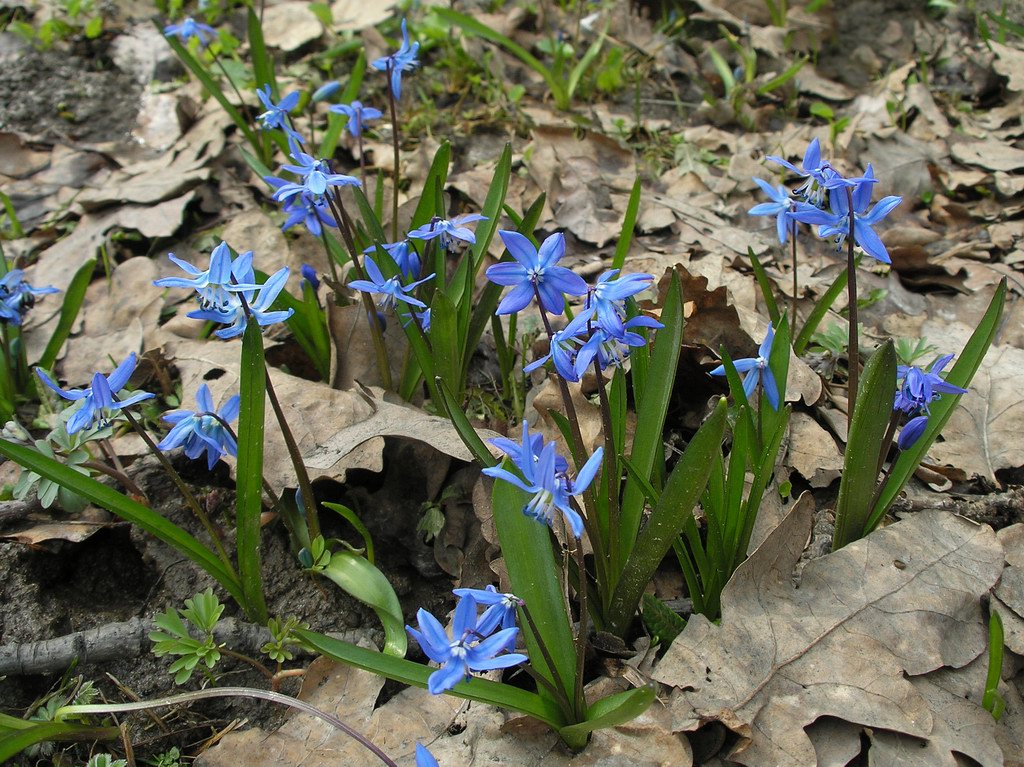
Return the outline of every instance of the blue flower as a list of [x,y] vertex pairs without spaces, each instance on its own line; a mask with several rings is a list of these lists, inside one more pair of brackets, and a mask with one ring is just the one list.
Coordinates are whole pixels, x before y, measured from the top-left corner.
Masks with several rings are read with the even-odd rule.
[[357,138],[362,135],[363,129],[369,121],[376,120],[382,118],[382,113],[379,109],[363,106],[359,99],[347,104],[339,104],[330,106],[328,111],[346,115],[348,119],[347,128],[352,137]]
[[[748,398],[752,396],[756,386],[760,382],[771,407],[777,411],[780,404],[780,393],[773,373],[769,365],[774,337],[774,327],[770,324],[765,338],[759,348],[757,357],[737,360],[733,364],[737,372],[747,374],[743,381],[743,389]],[[718,376],[726,376],[725,365],[720,365],[709,373]]]
[[[526,514],[552,527],[556,511],[561,512],[576,538],[580,538],[583,531],[583,519],[571,504],[571,497],[582,494],[594,478],[600,467],[604,449],[599,447],[583,466],[574,480],[559,471],[555,443],[549,441],[538,454],[532,452],[532,445],[523,444],[524,458],[517,466],[523,475],[522,479],[515,474],[499,467],[491,467],[483,470],[484,474],[508,482],[532,495],[522,511]],[[531,458],[525,458],[525,450],[531,450]]]
[[485,589],[459,588],[453,590],[454,594],[461,598],[469,596],[476,600],[477,604],[486,608],[480,617],[477,626],[478,632],[484,636],[490,635],[496,628],[507,629],[516,627],[517,617],[517,608],[523,604],[523,600],[511,593],[501,593],[492,585],[488,585]]
[[642,273],[631,274],[618,278],[620,271],[616,269],[604,272],[599,278],[593,289],[590,305],[595,311],[602,326],[612,332],[622,332],[626,312],[624,304],[625,299],[633,296],[649,287],[654,279],[653,275]]
[[748,211],[749,216],[776,216],[777,233],[780,244],[786,244],[791,226],[790,222],[794,220],[790,215],[795,206],[795,202],[791,198],[788,190],[782,185],[773,188],[771,185],[759,178],[752,178],[771,200],[771,202],[757,204]]
[[[283,267],[268,278],[264,284],[258,286],[251,284],[233,285],[227,294],[230,298],[228,305],[218,309],[206,309],[190,312],[187,316],[191,318],[212,321],[229,326],[215,331],[215,335],[222,339],[228,339],[244,334],[250,314],[261,327],[287,320],[294,313],[294,309],[271,311],[270,308],[283,289],[290,273],[288,267]],[[240,297],[244,298],[245,306]]]
[[928,415],[922,415],[911,419],[901,430],[897,443],[900,450],[907,450],[922,436],[928,425]]
[[[281,228],[286,230],[298,224],[303,224],[314,237],[321,237],[324,225],[337,229],[337,223],[332,215],[328,204],[323,196],[317,196],[305,191],[286,199],[282,209],[289,216]],[[290,182],[274,177],[266,177],[265,181],[277,189],[289,185]]]
[[311,287],[314,291],[318,290],[320,283],[319,277],[315,269],[310,264],[303,264],[300,269],[302,277]]
[[15,326],[20,326],[24,315],[34,306],[36,297],[60,292],[57,288],[50,286],[37,288],[24,281],[24,272],[18,268],[8,272],[0,281],[0,323],[8,323]]
[[193,278],[162,278],[154,281],[154,285],[160,287],[194,289],[198,294],[197,299],[202,310],[227,311],[238,301],[231,293],[233,286],[255,283],[255,275],[252,267],[253,251],[247,251],[232,259],[231,251],[226,242],[222,242],[211,252],[209,268],[204,271],[185,261],[177,258],[172,254],[168,254],[169,259]]
[[803,159],[802,168],[798,168],[781,157],[775,156],[767,156],[768,160],[779,164],[807,180],[801,187],[797,189],[796,193],[803,196],[814,205],[819,205],[823,204],[825,192],[843,186],[854,186],[858,180],[846,179],[831,166],[829,162],[821,160],[820,142],[816,138],[808,145]]
[[[488,440],[492,445],[500,449],[525,475],[527,462],[532,466],[537,460],[544,446],[543,434],[538,433],[530,434],[527,422],[524,420],[522,424],[522,437],[520,441],[516,442],[506,437],[499,437]],[[555,461],[555,473],[564,478],[568,473],[568,464],[565,458],[556,454]]]
[[528,238],[516,232],[499,231],[500,236],[515,262],[503,262],[490,266],[485,273],[490,281],[503,286],[513,286],[513,290],[502,300],[495,314],[508,314],[518,312],[530,304],[535,294],[539,295],[542,308],[551,314],[562,315],[564,304],[564,294],[581,296],[587,292],[587,286],[583,279],[565,267],[557,266],[565,251],[565,241],[562,233],[553,234],[544,240],[539,249],[535,248]]
[[323,159],[317,159],[303,152],[295,141],[293,136],[289,138],[290,154],[297,164],[282,164],[282,169],[296,174],[302,179],[302,183],[286,182],[276,183],[282,181],[272,176],[263,177],[266,182],[278,187],[272,196],[275,201],[284,201],[303,193],[307,193],[318,199],[324,195],[329,187],[344,186],[361,186],[360,182],[357,178],[342,174],[336,174],[331,171],[328,161]]
[[524,662],[528,659],[524,654],[504,652],[514,647],[518,628],[505,629],[487,637],[478,628],[477,604],[471,595],[461,599],[456,606],[450,638],[435,617],[422,608],[417,611],[418,630],[406,626],[407,630],[419,643],[425,654],[433,661],[442,666],[431,674],[428,681],[429,693],[436,695],[451,689],[460,682],[469,679],[472,671],[479,672],[507,668]]
[[421,744],[417,742],[416,747],[416,767],[439,767],[438,763],[428,749]]
[[538,358],[523,368],[524,372],[528,374],[545,364],[549,359],[553,361],[556,371],[564,380],[578,382],[581,378],[574,365],[577,349],[585,343],[583,336],[588,330],[590,322],[593,316],[593,309],[588,309],[576,315],[568,325],[561,330],[553,332],[549,342],[549,349],[548,354]]
[[197,390],[196,399],[199,409],[195,411],[178,410],[163,414],[162,419],[174,426],[156,446],[162,450],[170,450],[183,445],[186,456],[194,461],[205,453],[207,457],[208,469],[211,470],[224,453],[237,457],[237,442],[225,425],[238,417],[240,406],[240,395],[233,395],[219,411],[215,410],[208,385],[204,383]]
[[620,333],[613,328],[607,328],[600,322],[592,328],[590,337],[577,353],[574,368],[578,379],[582,377],[596,355],[602,371],[609,366],[620,367],[628,356],[631,347],[638,347],[646,345],[647,341],[644,337],[631,331],[637,327],[662,328],[664,324],[644,315],[639,315],[622,324]]
[[405,18],[401,24],[403,40],[399,50],[395,53],[375,60],[371,65],[376,70],[388,73],[390,77],[390,89],[396,101],[400,100],[401,90],[401,76],[403,72],[413,70],[419,63],[417,57],[419,46],[419,41],[410,45]]
[[[868,212],[874,179],[872,166],[869,164],[864,177],[860,179],[852,193],[854,208],[854,241],[866,254],[883,263],[892,263],[884,245],[872,227],[882,221],[903,199],[899,196],[888,196],[882,199]],[[822,239],[834,238],[837,248],[841,247],[849,233],[850,204],[846,193],[843,191],[829,195],[831,213],[812,207],[802,207],[790,215],[794,220],[819,226],[818,234]]]
[[922,411],[928,414],[930,404],[942,394],[965,394],[968,390],[947,382],[938,375],[952,359],[954,355],[950,354],[936,359],[926,372],[915,366],[899,366],[897,370],[897,378],[903,382],[896,396],[894,409],[912,415]]
[[[404,279],[414,279],[420,274],[421,264],[419,254],[407,238],[398,242],[382,245],[395,263]],[[364,254],[372,254],[376,252],[377,246],[372,245],[363,250]]]
[[87,388],[63,390],[40,368],[36,368],[36,373],[43,383],[64,399],[71,401],[81,401],[80,405],[68,421],[66,429],[69,434],[73,434],[91,425],[98,420],[104,425],[112,419],[117,411],[141,401],[152,398],[155,394],[144,392],[136,392],[126,398],[113,399],[127,384],[137,364],[137,356],[132,352],[110,375],[106,377],[99,373],[94,374],[91,385]]
[[399,301],[421,308],[426,308],[425,304],[409,294],[416,287],[432,278],[433,274],[411,284],[403,285],[398,276],[385,278],[374,260],[368,256],[364,261],[364,267],[368,280],[353,280],[348,283],[348,287],[360,291],[378,295],[377,304],[383,310],[394,308]]
[[177,24],[169,24],[164,27],[164,35],[172,35],[177,37],[182,44],[187,44],[190,39],[198,38],[200,47],[206,47],[218,34],[216,29],[206,24],[195,21],[192,17],[187,17]]
[[450,220],[435,218],[428,223],[408,233],[408,237],[420,240],[430,240],[436,238],[440,238],[441,247],[448,251],[455,245],[457,240],[470,244],[476,244],[475,235],[465,224],[487,219],[487,217],[479,214],[462,214]]
[[331,80],[320,86],[312,95],[312,102],[319,103],[330,98],[338,92],[341,88],[341,83],[337,80]]
[[260,114],[257,118],[264,129],[279,129],[284,131],[293,139],[299,143],[304,143],[304,139],[292,129],[291,124],[290,114],[298,104],[300,97],[300,93],[295,91],[282,98],[279,104],[273,104],[271,86],[268,84],[257,90],[257,94],[266,111]]

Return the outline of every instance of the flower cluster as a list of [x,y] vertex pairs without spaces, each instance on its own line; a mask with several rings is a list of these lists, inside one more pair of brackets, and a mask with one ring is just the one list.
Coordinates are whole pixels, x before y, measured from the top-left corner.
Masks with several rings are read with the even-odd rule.
[[24,316],[35,304],[36,297],[59,292],[57,288],[50,286],[37,288],[24,281],[24,272],[19,269],[13,269],[0,279],[0,323],[20,326]]
[[403,18],[401,23],[402,35],[402,42],[398,51],[394,53],[375,60],[371,65],[375,70],[387,73],[390,79],[390,90],[395,101],[400,100],[401,92],[401,78],[403,72],[415,70],[419,63],[417,56],[419,48],[419,42],[410,44],[406,22]]
[[[527,661],[526,655],[508,651],[514,648],[519,629],[513,625],[494,631],[502,623],[505,613],[501,603],[507,599],[519,603],[515,596],[471,589],[461,589],[456,591],[460,598],[454,613],[451,636],[434,616],[422,608],[417,611],[418,630],[407,626],[408,633],[418,641],[425,654],[434,662],[440,664],[440,668],[431,674],[428,681],[428,692],[436,695],[452,689],[458,683],[469,679],[472,673],[508,668]],[[481,596],[490,601],[482,615],[479,614],[477,596]]]
[[930,404],[942,394],[967,394],[967,389],[946,382],[939,374],[952,359],[954,355],[950,354],[937,358],[926,371],[914,366],[899,366],[897,370],[898,380],[902,381],[894,402],[894,410],[903,414],[909,419],[901,431],[898,441],[899,449],[905,450],[914,444],[925,431],[930,413]]
[[510,483],[531,495],[522,512],[550,526],[554,524],[555,512],[560,512],[571,529],[574,537],[581,538],[584,527],[583,519],[573,505],[572,498],[584,493],[599,471],[603,456],[603,448],[598,448],[579,471],[575,478],[569,477],[567,461],[556,453],[556,445],[553,441],[545,443],[541,434],[531,435],[524,420],[522,439],[518,444],[501,437],[490,442],[507,455],[518,471],[519,475],[499,467],[491,467],[483,470],[484,474]]
[[852,207],[854,242],[869,256],[883,263],[892,263],[889,254],[873,227],[885,219],[902,200],[899,196],[887,196],[870,208],[874,185],[878,182],[869,163],[863,177],[849,179],[844,177],[826,160],[822,160],[819,140],[813,139],[806,151],[800,168],[779,157],[769,155],[768,159],[807,180],[794,192],[799,199],[793,198],[784,186],[773,187],[760,179],[753,179],[772,201],[753,206],[747,213],[756,216],[775,216],[779,242],[785,245],[789,233],[796,222],[818,226],[818,236],[823,239],[834,239],[837,249],[842,247],[850,231],[851,201]]
[[68,421],[66,429],[69,435],[98,423],[102,426],[107,424],[124,408],[155,396],[151,393],[138,392],[122,398],[117,395],[125,388],[137,365],[137,356],[132,352],[108,377],[95,372],[90,386],[82,389],[61,389],[42,369],[36,368],[36,373],[44,384],[64,399],[80,403]]
[[295,310],[271,310],[272,305],[284,287],[289,275],[289,269],[284,267],[273,274],[261,285],[255,284],[255,275],[252,265],[253,254],[250,250],[232,259],[230,248],[223,242],[212,251],[208,270],[203,271],[169,253],[169,258],[188,274],[191,278],[162,278],[154,281],[155,286],[192,289],[196,290],[199,309],[187,314],[191,318],[211,321],[228,326],[214,332],[219,338],[227,339],[239,336],[245,331],[249,319],[255,320],[261,327],[287,320]]

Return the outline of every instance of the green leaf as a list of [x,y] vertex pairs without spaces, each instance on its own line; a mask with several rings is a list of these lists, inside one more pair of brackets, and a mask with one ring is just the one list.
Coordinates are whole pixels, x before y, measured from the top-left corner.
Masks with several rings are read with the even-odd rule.
[[565,104],[559,107],[563,109],[568,109],[571,103],[571,99],[575,92],[583,75],[600,52],[604,42],[607,32],[607,23],[605,28],[590,46],[584,55],[576,64],[571,71],[566,90],[567,99]]
[[[294,634],[318,652],[339,662],[374,673],[405,684],[426,689],[429,677],[435,670],[424,665],[371,650],[309,630],[295,629]],[[469,682],[461,682],[448,693],[456,697],[514,710],[531,716],[556,728],[564,724],[563,716],[556,706],[536,694],[511,685],[473,677]]]
[[696,433],[669,477],[657,507],[653,510],[646,526],[639,535],[614,591],[608,612],[608,631],[621,636],[632,619],[643,592],[688,519],[692,519],[692,510],[704,491],[715,459],[720,453],[727,416],[727,404],[725,398],[721,398],[712,413]]
[[246,611],[251,619],[262,624],[266,622],[268,615],[264,598],[260,561],[260,519],[262,511],[262,481],[266,395],[266,371],[262,337],[259,326],[255,321],[250,320],[243,335],[240,369],[240,394],[241,404],[238,427],[236,522],[237,527],[236,538],[239,572],[248,607]]
[[843,268],[826,291],[816,303],[800,331],[793,346],[793,351],[799,356],[804,352],[813,335],[827,312],[841,293],[845,290],[849,274],[847,270]]
[[642,616],[644,624],[653,641],[659,644],[666,649],[682,631],[686,625],[686,621],[653,594],[645,593],[642,599]]
[[64,722],[36,722],[24,720],[0,713],[0,762],[5,763],[30,746],[47,741],[73,741],[86,742],[96,740],[114,740],[120,733],[119,728],[114,726],[100,727]]
[[986,681],[982,702],[982,706],[991,713],[994,719],[998,722],[1005,708],[1005,701],[998,690],[1000,680],[1004,648],[1004,629],[1001,617],[997,610],[992,609],[990,614],[989,629],[989,654]]
[[341,504],[324,501],[322,505],[327,508],[336,512],[352,525],[360,535],[363,540],[366,553],[366,557],[370,564],[375,565],[375,549],[371,534],[366,526],[354,511],[348,507]]
[[455,305],[444,291],[436,291],[431,304],[431,325],[430,336],[431,360],[433,364],[433,374],[441,378],[455,396],[456,400],[461,401],[463,396],[462,363],[461,347],[458,336],[457,327],[458,320]]
[[[561,689],[572,700],[576,677],[576,656],[572,628],[566,610],[565,595],[562,588],[563,574],[553,552],[550,529],[544,524],[522,513],[531,496],[507,481],[495,480],[492,496],[493,516],[503,551],[513,553],[505,559],[512,590],[527,606],[555,667],[549,668],[539,647],[538,640],[526,626],[523,630],[528,655],[536,672]],[[506,459],[501,465],[506,470],[515,471],[514,465]],[[542,687],[539,692],[544,698],[551,695]]]
[[888,340],[875,351],[865,366],[856,409],[850,426],[836,511],[836,526],[833,538],[833,551],[865,535],[878,475],[879,451],[888,449],[881,443],[892,415],[896,388],[897,359],[892,341]]
[[622,269],[630,247],[638,214],[641,197],[641,179],[637,177],[634,182],[627,205],[622,227],[612,261],[612,269]]
[[226,568],[225,564],[209,549],[188,533],[156,512],[101,483],[31,449],[0,438],[0,454],[43,477],[88,499],[93,503],[138,526],[173,548],[200,566],[224,587],[241,606],[246,604],[242,587],[237,575]]
[[646,711],[656,698],[656,691],[653,684],[609,695],[596,701],[589,706],[586,721],[559,729],[559,735],[566,741],[579,739],[596,730],[622,725],[634,719]]
[[[901,452],[892,468],[883,490],[866,525],[866,532],[873,530],[881,520],[927,453],[959,402],[961,395],[945,395],[930,404],[930,414],[926,431],[909,449]],[[963,388],[968,388],[994,339],[1002,318],[1007,288],[1005,277],[997,288],[983,318],[962,351],[953,367],[945,376],[946,382]]]
[[781,314],[775,299],[774,293],[769,279],[760,260],[753,251],[752,248],[748,247],[748,253],[756,280],[759,286],[773,326],[777,324]]
[[266,85],[270,85],[272,100],[276,103],[281,97],[276,79],[273,59],[266,46],[259,17],[250,5],[247,14],[248,39],[250,48],[250,52],[257,89],[261,89]]
[[36,365],[51,371],[63,345],[69,336],[83,301],[94,271],[96,263],[95,259],[88,259],[75,273],[65,293],[61,308],[59,320],[42,355]]
[[443,199],[438,199],[438,190],[443,190],[446,186],[448,171],[451,161],[451,144],[447,141],[443,141],[436,152],[427,175],[424,181],[423,190],[415,210],[409,227],[410,231],[429,222],[434,215],[439,205],[443,211]]
[[[657,458],[663,455],[663,430],[670,397],[673,390],[683,334],[683,306],[680,278],[674,270],[662,311],[661,322],[666,326],[657,331],[645,388],[637,406],[637,426],[629,459],[634,469],[641,477],[650,478]],[[644,505],[644,493],[634,481],[627,481],[620,513],[620,539],[619,561],[613,569],[622,569],[629,557],[638,534]]]
[[446,412],[452,424],[467,447],[471,451],[478,462],[485,468],[496,465],[496,461],[467,418],[460,402],[454,395],[444,381],[438,378],[437,386],[443,401]]
[[404,658],[407,648],[407,639],[401,606],[392,586],[381,572],[365,558],[351,552],[341,551],[332,554],[327,567],[317,572],[332,581],[346,592],[373,609],[383,625],[385,632],[384,654],[400,658]]

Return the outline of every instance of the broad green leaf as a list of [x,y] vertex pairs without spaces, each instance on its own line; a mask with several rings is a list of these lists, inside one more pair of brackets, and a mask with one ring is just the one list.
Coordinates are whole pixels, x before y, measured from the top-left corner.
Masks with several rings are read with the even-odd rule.
[[[371,650],[312,631],[299,629],[294,633],[315,650],[339,662],[374,673],[411,686],[426,688],[429,677],[435,670],[424,665]],[[448,693],[453,696],[513,710],[529,715],[556,728],[564,725],[564,720],[557,706],[536,694],[511,685],[474,678],[468,682],[461,682]]]
[[356,513],[348,507],[341,504],[324,501],[322,505],[327,508],[334,511],[351,524],[361,536],[363,540],[366,553],[366,558],[371,565],[375,565],[375,549],[371,534],[368,529]]
[[647,710],[656,697],[656,689],[651,685],[609,695],[596,701],[589,706],[586,721],[560,728],[559,735],[567,741],[581,738],[596,730],[622,725],[634,719]]
[[874,352],[865,366],[856,409],[850,426],[836,511],[836,526],[833,538],[833,551],[865,535],[878,475],[879,453],[892,412],[896,389],[897,359],[892,341],[888,340]]
[[120,733],[119,728],[114,726],[103,727],[64,722],[46,721],[26,721],[0,713],[0,762],[5,763],[30,746],[47,741],[68,741],[87,742],[97,740],[114,740]]
[[432,161],[431,166],[424,181],[423,190],[414,212],[410,225],[410,230],[428,223],[435,214],[440,204],[443,211],[443,200],[438,199],[437,190],[446,188],[448,171],[451,161],[451,144],[445,140],[438,148]]
[[[674,270],[662,310],[661,321],[665,327],[657,330],[645,388],[637,407],[637,426],[629,459],[635,471],[646,478],[651,477],[656,458],[663,455],[663,428],[670,398],[674,385],[683,332],[683,304],[680,279]],[[619,561],[611,570],[621,570],[629,557],[638,534],[644,505],[644,494],[635,482],[627,482],[620,512]]]
[[608,614],[608,631],[621,636],[632,619],[642,594],[660,563],[689,519],[693,517],[692,510],[704,491],[716,456],[720,455],[722,440],[727,419],[727,404],[725,398],[721,398],[710,416],[702,425],[688,445],[668,479],[658,505],[651,514],[646,526],[638,536],[612,596]]
[[[567,698],[572,699],[576,678],[576,657],[572,627],[567,613],[562,571],[554,556],[550,529],[543,523],[522,513],[530,498],[528,493],[501,479],[495,480],[492,496],[493,516],[503,551],[513,553],[505,561],[513,592],[526,603],[555,667],[549,669],[532,631],[524,626],[522,633],[535,671],[566,692]],[[506,459],[501,465],[507,470],[515,471],[513,464]],[[539,695],[549,698],[549,693],[542,686]]]
[[781,316],[770,281],[759,259],[752,249],[748,247],[748,256],[750,259],[754,274],[769,313],[770,320],[775,326]]
[[457,311],[455,305],[445,292],[436,291],[431,304],[431,328],[430,333],[431,361],[433,365],[433,374],[441,378],[459,401],[463,399],[462,360],[462,351],[457,332]]
[[496,461],[467,418],[461,404],[444,381],[438,378],[436,383],[450,421],[467,447],[471,451],[478,462],[485,468],[496,465]]
[[988,668],[982,702],[982,707],[989,711],[998,723],[1005,709],[1005,701],[997,689],[1001,679],[1001,673],[1004,650],[1004,629],[1001,617],[998,611],[991,608],[989,626],[989,635]]
[[250,52],[257,89],[261,89],[264,85],[271,85],[271,98],[275,103],[281,98],[275,75],[274,61],[265,44],[262,27],[258,16],[251,6],[247,14],[248,39],[250,48]]
[[137,525],[200,566],[224,587],[241,606],[246,604],[240,581],[213,552],[188,533],[156,512],[109,487],[29,448],[0,438],[0,454],[43,477],[84,497],[127,521]]
[[590,46],[583,56],[572,69],[565,92],[566,98],[564,104],[557,104],[562,109],[568,110],[571,105],[571,100],[578,86],[581,79],[602,48],[607,32],[607,25],[604,29]]
[[240,407],[238,433],[236,519],[236,540],[239,574],[248,605],[247,612],[252,620],[264,624],[268,616],[263,591],[260,550],[260,519],[262,511],[263,462],[266,395],[266,371],[262,336],[258,324],[250,319],[243,336],[240,367]]
[[69,336],[83,301],[94,271],[96,263],[95,259],[89,259],[77,270],[64,295],[58,322],[44,351],[36,365],[47,370],[51,370],[64,343]]
[[385,632],[385,654],[400,658],[404,658],[407,648],[407,638],[401,605],[393,588],[384,575],[364,557],[348,551],[332,553],[330,561],[326,568],[318,571],[349,594],[373,609],[383,625]]
[[635,225],[638,215],[641,196],[641,180],[638,176],[634,182],[628,202],[622,228],[616,246],[612,262],[612,269],[622,269],[631,244]]

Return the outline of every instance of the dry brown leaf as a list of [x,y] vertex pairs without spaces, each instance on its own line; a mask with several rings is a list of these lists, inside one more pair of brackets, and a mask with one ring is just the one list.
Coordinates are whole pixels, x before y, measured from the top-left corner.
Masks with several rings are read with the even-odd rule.
[[788,464],[809,481],[811,487],[826,487],[839,477],[843,466],[843,457],[832,436],[808,414],[797,412],[792,415],[790,422],[790,441],[789,450],[786,460]]
[[1007,78],[1007,88],[1012,91],[1024,91],[1024,51],[999,43],[994,40],[989,40],[987,44],[995,55],[993,67],[997,73]]
[[360,0],[335,0],[330,4],[335,31],[347,30],[356,31],[375,26],[391,17],[398,0],[376,0],[371,3]]
[[323,26],[311,10],[308,2],[286,2],[266,7],[262,21],[266,44],[270,47],[279,49],[286,52],[293,52],[318,39],[324,32]]
[[[960,749],[936,723],[929,701],[905,676],[965,666],[985,651],[987,638],[979,600],[998,579],[1004,557],[992,530],[946,513],[920,513],[807,565],[797,588],[791,577],[811,528],[812,511],[799,505],[737,571],[723,593],[721,626],[695,615],[655,671],[655,679],[677,688],[671,705],[678,730],[694,730],[709,721],[720,721],[742,737],[730,757],[744,765],[784,764],[796,767],[817,765],[815,750],[803,727],[824,715],[930,740],[947,751]],[[993,733],[980,733],[977,748],[987,748]]]
[[942,440],[934,443],[929,451],[930,462],[962,469],[968,476],[977,475],[996,481],[995,472],[1000,469],[1024,466],[1024,446],[1019,437],[1024,431],[1024,393],[1018,383],[1024,375],[1024,350],[1009,346],[997,346],[990,349],[970,386],[969,393],[963,396],[942,431]]
[[7,132],[0,132],[0,174],[13,179],[23,179],[29,177],[48,166],[50,162],[50,152],[36,151],[26,146],[16,134]]
[[1000,530],[997,534],[1005,553],[1006,567],[999,582],[993,592],[993,609],[997,609],[1003,621],[1005,642],[1007,647],[1019,655],[1024,655],[1024,524],[1018,523]]
[[951,149],[951,154],[953,158],[962,163],[981,167],[990,170],[1013,171],[1024,168],[1024,150],[1015,148],[1003,142],[995,140],[967,142],[954,143]]

